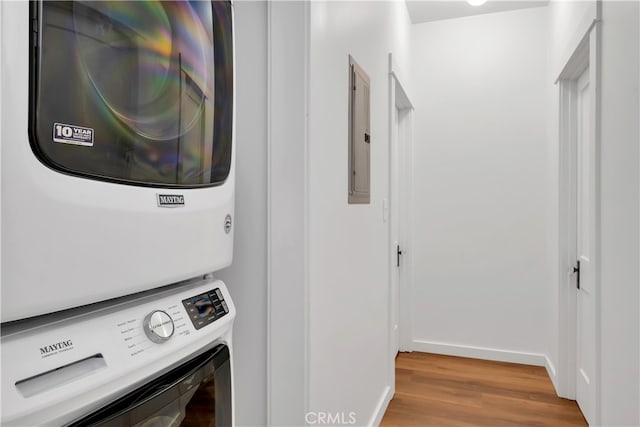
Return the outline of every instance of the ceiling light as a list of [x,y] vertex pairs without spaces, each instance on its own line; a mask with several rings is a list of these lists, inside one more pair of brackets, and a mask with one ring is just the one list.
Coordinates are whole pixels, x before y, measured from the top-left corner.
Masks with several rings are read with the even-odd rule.
[[479,6],[485,3],[487,1],[485,0],[467,0],[468,3],[473,6]]

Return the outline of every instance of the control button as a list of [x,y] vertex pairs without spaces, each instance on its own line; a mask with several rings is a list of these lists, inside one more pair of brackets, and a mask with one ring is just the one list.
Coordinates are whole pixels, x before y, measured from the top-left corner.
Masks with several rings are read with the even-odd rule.
[[165,312],[160,310],[156,310],[148,314],[145,318],[143,322],[144,329],[147,336],[153,343],[162,343],[168,340],[174,334],[174,323],[171,317]]
[[216,288],[215,291],[215,292],[220,300],[223,300],[223,297],[220,290],[218,289],[220,288]]
[[228,307],[225,301],[222,301],[222,305],[224,309],[225,313],[228,313],[229,311]]

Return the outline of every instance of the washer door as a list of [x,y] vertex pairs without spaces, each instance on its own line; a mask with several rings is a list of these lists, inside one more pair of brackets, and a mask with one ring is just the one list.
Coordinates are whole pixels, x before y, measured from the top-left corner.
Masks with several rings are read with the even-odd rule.
[[176,368],[91,414],[71,424],[71,426],[140,427],[173,427],[177,426],[210,427],[232,426],[231,373],[228,347],[221,344],[193,358]]

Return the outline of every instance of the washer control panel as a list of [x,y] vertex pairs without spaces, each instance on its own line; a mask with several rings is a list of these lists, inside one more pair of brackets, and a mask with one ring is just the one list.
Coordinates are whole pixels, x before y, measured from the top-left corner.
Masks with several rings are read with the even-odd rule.
[[143,322],[143,328],[148,338],[153,342],[159,344],[169,340],[174,333],[175,329],[174,321],[169,314],[161,310],[155,310],[146,316]]
[[229,309],[219,288],[216,288],[212,290],[196,296],[186,299],[182,301],[187,313],[195,328],[197,330],[213,322],[228,313]]

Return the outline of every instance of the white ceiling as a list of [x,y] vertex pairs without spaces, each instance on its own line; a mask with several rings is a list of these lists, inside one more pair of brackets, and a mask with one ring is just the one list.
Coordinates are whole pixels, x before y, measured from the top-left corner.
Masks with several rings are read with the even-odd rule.
[[406,0],[411,20],[413,24],[439,20],[457,18],[467,16],[529,8],[547,6],[549,1],[521,1],[489,0],[484,4],[480,6],[472,6],[464,0],[450,0],[446,1],[426,0]]

